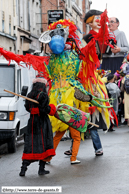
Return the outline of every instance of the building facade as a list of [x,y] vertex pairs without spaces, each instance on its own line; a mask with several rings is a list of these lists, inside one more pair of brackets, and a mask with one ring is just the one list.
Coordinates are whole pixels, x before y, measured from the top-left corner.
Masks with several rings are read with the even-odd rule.
[[42,13],[42,32],[46,31],[48,28],[48,11],[51,10],[63,10],[63,17],[65,20],[65,1],[61,0],[63,1],[59,0],[50,0],[52,1],[48,0],[41,0],[41,5],[42,11],[41,15]]
[[81,40],[83,36],[88,30],[85,29],[87,28],[86,23],[85,25],[83,21],[86,11],[87,11],[91,8],[90,7],[91,2],[88,0],[50,0],[43,0],[41,1],[42,13],[42,32],[47,30],[48,26],[48,10],[63,10],[64,14],[64,19],[69,19],[73,21],[77,26],[79,30],[77,32],[78,36],[79,36]]
[[0,47],[2,47],[7,50],[9,51],[16,52],[16,48],[15,44],[16,40],[17,39],[15,34],[14,33],[14,22],[16,18],[16,12],[14,4],[14,0],[0,0]]
[[16,31],[17,35],[17,53],[20,54],[33,53],[37,50],[40,50],[40,45],[39,40],[38,40],[41,33],[41,1],[39,0],[16,0],[17,19]]
[[39,0],[0,0],[0,46],[2,47],[6,50],[11,51],[15,53],[20,54],[32,53],[37,50],[40,50],[39,36],[41,35],[41,30],[42,24],[41,19],[41,1]]
[[17,54],[21,54],[32,53],[32,55],[35,51],[39,51],[41,50],[41,46],[38,40],[42,32],[46,31],[48,27],[48,11],[51,10],[58,10],[63,11],[63,19],[69,19],[73,21],[77,25],[78,29],[77,33],[81,40],[83,36],[83,35],[89,32],[88,26],[83,22],[83,21],[85,14],[90,8],[91,1],[87,0],[0,0],[0,47],[2,47],[6,50],[11,51]]

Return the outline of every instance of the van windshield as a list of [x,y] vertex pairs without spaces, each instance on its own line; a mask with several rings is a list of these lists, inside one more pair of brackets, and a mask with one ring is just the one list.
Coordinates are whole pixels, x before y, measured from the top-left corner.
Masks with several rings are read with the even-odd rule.
[[0,97],[11,97],[15,95],[5,92],[4,89],[14,92],[15,92],[15,70],[14,66],[10,66],[0,65]]

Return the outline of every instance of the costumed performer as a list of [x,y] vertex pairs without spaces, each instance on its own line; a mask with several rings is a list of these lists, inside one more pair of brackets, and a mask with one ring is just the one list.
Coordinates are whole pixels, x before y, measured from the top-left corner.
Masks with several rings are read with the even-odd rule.
[[[90,26],[92,28],[88,34],[83,37],[83,39],[86,43],[88,48],[89,56],[92,51],[91,48],[95,47],[97,48],[97,44],[95,43],[101,41],[100,43],[102,48],[102,43],[108,42],[107,37],[109,38],[107,27],[106,25],[105,28],[105,35],[103,30],[104,28],[105,23],[108,19],[106,10],[102,13],[101,11],[95,10],[91,10],[86,13],[84,20],[84,22]],[[108,96],[104,81],[102,80],[101,76],[97,73],[96,69],[99,68],[99,65],[97,68],[97,64],[95,64],[95,57],[91,59],[86,61],[86,63],[83,62],[83,71],[85,68],[85,72],[86,82],[83,81],[83,83],[89,83],[87,84],[83,84],[84,88],[88,91],[95,96],[96,96],[103,99],[108,99]],[[92,123],[93,122],[99,125],[99,129],[107,130],[110,126],[110,118],[113,118],[111,114],[112,114],[111,110],[109,109],[104,108],[100,109],[101,108],[97,107],[90,105],[89,110],[91,114]],[[94,125],[93,127],[90,127],[90,131],[93,143],[94,148],[97,155],[102,155],[103,153],[101,142],[98,134],[97,129]],[[98,60],[101,59],[101,52],[97,49],[95,50],[97,50]],[[109,104],[109,102],[102,102],[102,104]],[[91,73],[91,67],[95,67],[93,68]],[[81,105],[81,107],[83,106],[87,106],[85,105]],[[106,39],[105,37],[106,34]],[[81,78],[81,73],[80,76]]]
[[[80,108],[80,101],[74,98],[76,92],[74,88],[79,89],[84,95],[89,97],[89,99],[85,101],[90,101],[94,106],[98,106],[100,108],[109,108],[112,106],[109,106],[97,103],[101,100],[107,101],[105,99],[101,99],[97,98],[86,91],[81,83],[76,79],[80,70],[82,59],[86,60],[86,55],[82,53],[82,50],[79,45],[81,42],[79,38],[76,34],[77,27],[74,23],[69,20],[60,20],[52,24],[48,27],[48,31],[46,31],[40,36],[39,41],[45,44],[48,44],[53,53],[48,56],[34,56],[29,54],[25,55],[17,55],[9,51],[5,51],[0,47],[0,53],[8,60],[12,59],[16,61],[20,66],[20,61],[23,61],[28,66],[32,65],[33,68],[38,71],[43,73],[43,76],[50,79],[50,86],[52,81],[52,86],[49,92],[50,103],[57,105],[60,103],[64,103],[73,107]],[[68,128],[68,125],[67,125],[53,117],[52,116],[51,120],[53,132],[57,132],[54,138],[54,148],[56,149],[57,145],[59,144],[60,140]],[[71,160],[71,164],[81,163],[76,158],[79,149],[80,141],[80,132],[70,127],[70,131],[71,135],[74,140],[72,153]],[[92,58],[96,55],[96,51],[90,54]],[[83,51],[85,54],[88,50],[84,47]],[[99,58],[94,58],[97,60]],[[82,72],[83,77],[85,77]],[[84,81],[86,80],[81,80]],[[94,51],[94,47],[93,50]]]
[[[80,70],[81,65],[81,61],[85,56],[85,55],[81,53],[80,43],[81,44],[79,37],[76,34],[76,32],[77,28],[75,24],[69,20],[59,20],[59,21],[49,25],[48,29],[50,29],[48,31],[43,33],[40,38],[39,41],[44,42],[43,38],[44,40],[48,39],[49,40],[49,44],[49,46],[53,53],[50,57],[49,63],[47,67],[48,69],[48,73],[52,80],[52,87],[50,90],[50,102],[55,105],[60,103],[64,103],[69,105],[73,107],[74,106],[75,106],[80,109],[80,101],[76,99],[75,98],[75,93],[74,86],[76,89],[76,87],[80,89],[85,93],[86,91],[78,80],[78,74]],[[56,130],[56,134],[54,137],[54,148],[56,149],[62,137],[68,128],[68,126],[63,123],[55,118],[50,118],[51,120],[52,126],[54,133]],[[80,163],[80,161],[76,159],[77,154],[79,149],[80,141],[81,140],[80,133],[71,127],[69,127],[70,132],[73,140],[72,153],[70,160],[71,160],[71,164],[76,164]],[[101,109],[103,107],[107,108],[106,104],[100,106],[94,101],[93,101],[91,97],[90,101],[96,106],[98,105]],[[101,150],[97,149],[98,153]],[[47,38],[47,32],[49,37]],[[49,39],[51,36],[51,40],[50,41]],[[93,51],[93,55],[95,54]],[[88,91],[87,94],[89,94]]]
[[[92,38],[93,38],[92,34],[96,34],[95,35],[98,33],[100,26],[101,28],[100,21],[100,14],[102,14],[102,12],[95,10],[91,10],[87,12],[85,16],[84,21],[85,22],[90,25],[90,26],[92,29],[88,34],[83,37],[82,42],[84,46],[89,43]],[[90,130],[90,133],[95,151],[96,156],[100,156],[103,155],[103,152],[101,143],[100,138],[97,131],[97,128],[93,127],[94,128]],[[84,107],[89,107],[89,104],[86,105],[86,103],[81,103],[80,108],[81,106],[81,110],[83,108],[83,111],[87,111]],[[72,146],[71,144],[70,150],[69,150],[65,152],[64,153],[64,154],[69,155],[73,154],[72,153],[72,149],[71,151]],[[97,95],[98,94],[94,91],[93,95]],[[106,125],[104,125],[104,128],[106,128]],[[93,69],[94,72],[95,68],[95,66]],[[89,50],[87,50],[88,52],[89,55]],[[84,71],[84,70],[85,69],[81,70]],[[88,71],[87,71],[88,73],[90,72]],[[83,67],[86,68],[88,67]],[[81,75],[80,78],[81,80]],[[100,58],[100,55],[99,56]],[[87,66],[87,63],[86,64]],[[72,142],[73,144],[73,141]]]
[[[49,61],[49,65],[47,66],[48,70],[48,73],[52,81],[52,86],[49,92],[50,102],[51,103],[57,105],[60,103],[64,103],[73,107],[73,106],[78,107],[77,105],[77,101],[74,96],[75,91],[73,86],[70,85],[69,81],[73,80],[73,82],[76,78],[79,71],[80,64],[81,60],[79,59],[79,55],[77,51],[79,43],[79,38],[76,34],[77,27],[76,27],[74,23],[69,20],[59,20],[59,21],[49,25],[48,30],[49,28],[49,34],[51,37],[51,42],[49,42],[49,46],[53,53],[52,53]],[[53,140],[54,144],[55,151],[61,139],[68,128],[68,125],[65,124],[55,118],[50,118],[52,125],[53,132],[57,132],[56,133]],[[72,155],[70,159],[72,165],[73,164],[78,164],[81,162],[76,158],[77,156],[81,139],[80,132],[71,127],[69,127],[70,133],[73,140]],[[73,43],[76,48],[76,49],[71,48]],[[90,101],[93,98],[89,98]],[[67,39],[67,44],[66,42]]]
[[51,124],[48,115],[54,115],[56,111],[56,109],[55,105],[51,104],[49,104],[49,99],[46,90],[46,86],[47,80],[43,78],[34,78],[33,83],[32,89],[30,92],[27,96],[30,98],[35,100],[39,102],[39,104],[26,100],[25,103],[25,107],[28,112],[30,112],[30,117],[28,121],[27,130],[25,136],[25,140],[24,149],[22,157],[22,162],[21,171],[19,174],[20,176],[24,176],[28,166],[33,162],[35,161],[39,161],[39,169],[38,174],[40,175],[44,175],[49,173],[49,171],[45,170],[45,166],[46,160],[47,159],[55,155],[55,151],[53,147],[53,134]]

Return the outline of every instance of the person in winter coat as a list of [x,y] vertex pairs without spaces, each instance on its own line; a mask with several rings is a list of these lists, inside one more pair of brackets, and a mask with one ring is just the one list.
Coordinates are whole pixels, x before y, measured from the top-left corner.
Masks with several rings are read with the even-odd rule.
[[[119,125],[124,124],[126,123],[127,125],[127,121],[125,120],[122,124],[122,115],[124,118],[124,106],[123,102],[124,96],[124,91],[122,92],[121,90],[119,99],[118,114],[118,119]],[[120,77],[117,84],[119,88],[121,88],[122,82],[123,79],[125,75],[122,69],[119,73],[120,75]]]
[[[113,74],[109,74],[107,78],[107,82],[106,86],[108,93],[109,98],[110,98],[112,99],[112,103],[110,103],[114,106],[113,107],[114,110],[117,116],[118,113],[118,97],[120,96],[120,92],[121,92],[118,86],[116,86],[118,85],[114,83],[114,76]],[[113,127],[114,126],[112,122],[108,131],[115,131],[113,128]]]
[[39,102],[39,104],[33,102],[28,100],[25,101],[25,107],[28,112],[30,112],[30,117],[28,121],[27,132],[26,130],[24,149],[22,157],[22,162],[21,171],[19,175],[21,176],[25,176],[25,171],[26,173],[27,168],[31,163],[35,161],[39,161],[39,169],[38,174],[41,175],[47,174],[50,172],[45,170],[45,161],[51,157],[55,155],[55,151],[53,147],[53,134],[51,124],[48,115],[54,115],[56,111],[56,109],[55,105],[51,104],[49,104],[49,99],[46,90],[46,86],[47,80],[43,78],[35,78],[33,81],[32,91],[31,89],[30,93],[26,96]]
[[[121,88],[120,88],[122,93],[123,91],[124,93],[124,97],[123,101],[124,105],[124,116],[126,120],[127,118],[127,123],[129,127],[129,102],[128,104],[129,98],[129,65],[127,65],[126,68],[127,69],[123,72],[126,74],[124,78],[122,80]],[[127,84],[125,84],[126,82],[127,79]]]

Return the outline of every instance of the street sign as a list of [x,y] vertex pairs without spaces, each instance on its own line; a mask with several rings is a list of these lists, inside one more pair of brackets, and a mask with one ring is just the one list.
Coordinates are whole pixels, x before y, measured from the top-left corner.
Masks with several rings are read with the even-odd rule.
[[48,25],[61,19],[64,19],[63,14],[63,10],[48,10]]

